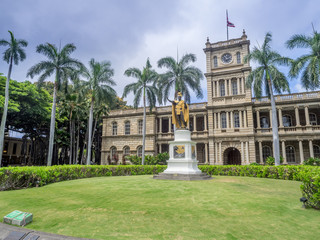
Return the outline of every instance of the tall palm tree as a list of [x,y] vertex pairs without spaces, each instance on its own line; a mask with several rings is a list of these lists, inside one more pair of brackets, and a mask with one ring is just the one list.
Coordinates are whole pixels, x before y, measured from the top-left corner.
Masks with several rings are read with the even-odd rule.
[[90,106],[88,134],[88,143],[87,160],[86,164],[90,166],[91,156],[92,138],[93,116],[93,111],[95,104],[102,104],[109,103],[113,100],[116,95],[116,91],[110,86],[115,86],[116,84],[112,79],[114,72],[112,68],[110,62],[97,62],[92,58],[89,63],[90,70],[85,67],[83,67],[81,71],[81,75],[85,77],[89,81],[83,82],[83,88],[86,93],[90,95]]
[[279,142],[278,125],[277,114],[274,96],[273,91],[277,93],[281,93],[282,91],[286,91],[290,92],[289,85],[287,80],[284,74],[277,69],[276,65],[287,65],[290,59],[282,57],[280,54],[272,50],[270,45],[272,38],[271,33],[267,33],[264,40],[263,45],[258,47],[254,47],[252,52],[245,56],[244,61],[247,62],[252,60],[260,65],[256,69],[251,72],[246,80],[246,84],[248,88],[252,87],[257,98],[261,97],[264,88],[267,95],[268,95],[271,101],[272,113],[272,120],[273,142],[273,153],[275,160],[275,165],[280,165],[280,153]]
[[[158,79],[159,75],[153,70],[149,60],[148,58],[146,64],[142,71],[137,68],[130,68],[125,71],[124,75],[135,78],[139,81],[129,84],[125,86],[123,96],[122,98],[126,97],[130,92],[133,92],[135,96],[134,99],[134,107],[137,109],[141,100],[141,95],[143,95],[143,105],[144,109],[143,120],[143,131],[142,154],[142,165],[144,165],[145,155],[145,149],[146,127],[146,105],[148,104],[151,112],[153,107],[155,107],[158,91],[155,84]],[[153,85],[147,85],[151,83]]]
[[172,88],[174,88],[176,99],[176,94],[178,90],[183,94],[186,101],[190,103],[191,96],[189,90],[190,89],[196,93],[196,98],[203,98],[202,90],[200,84],[200,80],[204,79],[201,70],[193,66],[187,65],[196,61],[196,56],[193,54],[185,54],[180,61],[176,60],[171,57],[167,57],[163,58],[158,61],[158,67],[160,68],[164,67],[168,69],[164,74],[162,74],[159,80],[159,93],[161,96],[160,101],[164,100],[165,104]]
[[21,47],[27,47],[28,43],[26,40],[20,39],[16,39],[11,31],[7,31],[10,33],[10,37],[11,37],[9,41],[2,39],[0,41],[0,46],[8,46],[4,53],[3,60],[7,62],[9,64],[9,68],[6,82],[5,93],[5,100],[2,118],[1,120],[0,135],[0,166],[1,168],[2,157],[4,138],[5,125],[6,123],[8,107],[9,97],[9,85],[12,69],[13,63],[18,66],[19,61],[23,61],[26,57],[25,50]]
[[46,56],[49,59],[41,62],[31,67],[28,71],[27,76],[30,76],[32,78],[36,75],[40,75],[38,82],[41,86],[45,79],[49,78],[51,75],[55,74],[55,78],[52,109],[50,127],[49,148],[47,161],[47,165],[50,166],[52,165],[52,159],[54,139],[55,125],[56,101],[57,95],[57,91],[60,85],[62,80],[71,72],[82,67],[82,63],[75,59],[70,57],[70,54],[76,50],[75,44],[66,44],[62,49],[58,49],[55,45],[47,43],[48,44],[41,44],[37,46],[36,51]]
[[302,76],[301,80],[302,84],[306,89],[310,89],[312,90],[320,87],[320,35],[318,32],[314,31],[312,36],[307,36],[300,34],[293,35],[286,43],[287,48],[291,49],[296,48],[305,48],[309,50],[308,53],[303,55],[292,62],[290,71],[289,73],[291,77],[297,77],[302,70]]

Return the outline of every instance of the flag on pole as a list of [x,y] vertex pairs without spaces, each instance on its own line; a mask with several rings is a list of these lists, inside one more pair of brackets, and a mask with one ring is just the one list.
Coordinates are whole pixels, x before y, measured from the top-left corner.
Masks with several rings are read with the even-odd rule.
[[235,27],[235,25],[228,20],[228,14],[227,17],[227,26],[230,27]]

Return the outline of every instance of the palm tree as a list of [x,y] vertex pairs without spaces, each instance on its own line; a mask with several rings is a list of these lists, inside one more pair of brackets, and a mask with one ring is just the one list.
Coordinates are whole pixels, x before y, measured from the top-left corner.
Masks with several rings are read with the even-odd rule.
[[20,39],[16,39],[15,40],[14,35],[11,31],[7,31],[10,33],[11,38],[9,41],[2,39],[0,41],[0,46],[8,46],[4,53],[3,60],[7,62],[9,64],[9,68],[6,82],[5,93],[5,100],[2,118],[1,120],[0,135],[0,166],[1,168],[2,157],[4,138],[4,134],[7,116],[9,97],[9,85],[12,69],[13,63],[18,66],[19,61],[23,61],[26,57],[25,51],[21,48],[23,47],[27,47],[28,43],[26,40]]
[[46,56],[49,59],[41,62],[31,67],[28,71],[27,76],[30,76],[32,78],[36,75],[40,75],[38,82],[41,85],[44,81],[46,79],[55,73],[55,78],[52,109],[50,127],[49,148],[47,161],[47,165],[50,166],[52,165],[52,159],[54,139],[55,125],[56,101],[57,95],[57,91],[61,84],[62,79],[66,77],[71,72],[83,66],[79,61],[75,59],[70,57],[70,54],[76,50],[75,44],[67,44],[60,50],[54,45],[48,43],[38,45],[36,51]]
[[303,55],[292,62],[291,67],[289,74],[292,77],[297,77],[302,70],[302,77],[301,79],[303,87],[307,89],[311,89],[313,90],[320,87],[320,34],[314,30],[313,36],[307,36],[300,34],[293,35],[286,43],[287,48],[291,49],[296,48],[305,48],[309,50],[308,54]]
[[262,47],[254,47],[252,52],[245,56],[244,61],[247,62],[251,60],[255,61],[260,65],[254,70],[250,73],[246,80],[246,84],[248,88],[252,87],[257,98],[261,97],[263,89],[265,89],[266,93],[271,100],[272,114],[273,147],[273,152],[275,160],[275,165],[280,165],[280,155],[279,140],[278,127],[277,114],[274,96],[273,91],[280,93],[283,91],[290,91],[288,82],[284,74],[277,69],[276,65],[287,65],[290,59],[282,57],[280,54],[275,51],[272,51],[270,44],[272,39],[271,33],[267,33],[264,40]]
[[[123,96],[122,98],[127,97],[128,93],[133,92],[135,96],[134,99],[134,107],[137,108],[141,99],[141,95],[143,94],[143,105],[144,109],[143,122],[143,132],[142,155],[142,165],[144,165],[145,151],[146,124],[146,106],[148,102],[150,110],[151,112],[153,107],[155,107],[157,96],[158,91],[155,84],[158,79],[159,75],[155,71],[151,69],[152,67],[148,58],[146,64],[142,71],[137,68],[130,68],[125,71],[124,75],[138,79],[137,83],[132,83],[125,86]],[[151,83],[153,85],[147,85]]]
[[93,117],[93,111],[95,104],[100,105],[100,104],[109,103],[113,100],[116,95],[116,91],[110,86],[115,86],[116,84],[112,79],[114,72],[112,68],[110,62],[97,62],[92,58],[89,63],[90,69],[89,71],[86,67],[83,67],[81,71],[81,75],[85,77],[89,81],[83,82],[83,88],[86,93],[90,95],[90,106],[88,134],[88,143],[87,160],[86,164],[90,166],[91,156],[92,137]]
[[190,102],[191,97],[190,95],[189,88],[196,93],[196,98],[203,98],[202,90],[200,84],[200,80],[204,79],[201,70],[193,66],[187,66],[191,62],[195,62],[197,57],[193,54],[185,54],[180,61],[176,60],[171,57],[167,57],[163,58],[158,61],[158,67],[160,68],[164,67],[168,69],[167,73],[162,74],[159,80],[159,87],[160,101],[164,100],[165,104],[171,89],[174,88],[175,94],[175,99],[177,91],[182,92],[186,101]]

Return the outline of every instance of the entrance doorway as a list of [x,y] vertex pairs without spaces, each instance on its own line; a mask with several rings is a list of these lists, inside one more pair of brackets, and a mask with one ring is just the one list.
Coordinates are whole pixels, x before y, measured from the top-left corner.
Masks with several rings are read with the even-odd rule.
[[224,153],[224,165],[241,165],[241,155],[239,150],[235,148],[231,147],[231,148],[226,149]]

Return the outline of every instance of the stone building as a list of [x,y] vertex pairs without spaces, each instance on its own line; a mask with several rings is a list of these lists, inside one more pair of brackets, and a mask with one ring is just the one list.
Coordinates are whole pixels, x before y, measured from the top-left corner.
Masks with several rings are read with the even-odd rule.
[[[244,32],[241,38],[212,43],[207,39],[204,50],[206,57],[207,102],[202,103],[190,104],[190,121],[188,126],[192,133],[191,138],[197,143],[196,148],[197,158],[200,164],[213,164],[217,165],[230,164],[248,164],[252,162],[263,163],[267,157],[273,154],[272,145],[271,104],[268,98],[257,99],[252,97],[252,90],[245,87],[245,80],[251,70],[250,63],[244,63],[243,59],[249,52],[250,42]],[[275,96],[278,116],[280,145],[280,151],[285,164],[300,164],[310,157],[320,157],[320,112],[319,108],[320,92],[311,92],[288,94]],[[135,154],[141,155],[142,149],[142,130],[143,108],[111,111],[109,116],[105,117],[103,122],[102,151],[102,164],[123,159],[124,155]],[[171,106],[156,108],[147,114],[146,137],[146,154],[155,154],[168,151],[168,141],[172,141],[174,137],[171,119]]]

